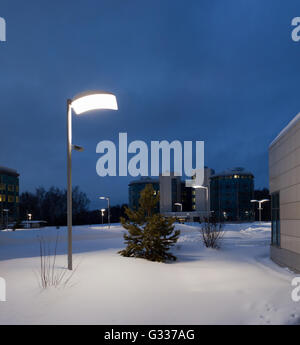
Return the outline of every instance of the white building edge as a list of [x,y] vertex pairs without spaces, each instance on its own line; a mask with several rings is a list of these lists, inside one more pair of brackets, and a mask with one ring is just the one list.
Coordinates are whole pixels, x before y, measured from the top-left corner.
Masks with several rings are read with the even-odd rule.
[[300,271],[300,112],[278,135],[269,146],[269,169],[270,191],[272,198],[272,240],[270,253],[272,260],[295,271]]

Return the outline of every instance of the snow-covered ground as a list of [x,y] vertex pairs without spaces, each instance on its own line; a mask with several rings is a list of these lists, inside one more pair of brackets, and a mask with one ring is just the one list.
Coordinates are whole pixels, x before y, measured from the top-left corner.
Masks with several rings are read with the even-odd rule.
[[291,282],[296,275],[288,270],[277,266],[269,259],[270,223],[228,224],[221,249],[215,250],[204,248],[201,242],[198,224],[176,225],[181,231],[181,236],[173,252],[178,258],[178,262],[165,264],[149,262],[141,259],[125,258],[118,255],[117,251],[123,247],[123,228],[119,225],[113,225],[110,230],[101,226],[88,226],[74,227],[73,236],[74,261],[77,269],[66,287],[41,289],[38,280],[38,275],[40,262],[38,237],[42,234],[46,239],[54,241],[58,230],[61,237],[56,265],[60,268],[66,265],[66,229],[47,228],[32,230],[21,230],[13,232],[0,232],[0,277],[5,278],[7,285],[7,302],[0,302],[0,324],[281,324],[300,323],[300,303],[293,302],[291,298],[292,287]]

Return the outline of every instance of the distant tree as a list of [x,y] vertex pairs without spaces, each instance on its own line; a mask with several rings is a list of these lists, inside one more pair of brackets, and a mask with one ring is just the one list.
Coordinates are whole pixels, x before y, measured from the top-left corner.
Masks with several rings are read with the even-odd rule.
[[216,249],[220,248],[220,243],[222,240],[225,233],[223,229],[223,223],[218,223],[216,219],[211,217],[209,218],[204,218],[204,220],[202,224],[201,225],[200,231],[203,243],[207,248],[212,248]]
[[128,219],[121,218],[121,222],[124,228],[129,232],[124,235],[124,239],[127,246],[124,250],[118,251],[122,256],[142,258],[152,261],[164,262],[167,260],[176,260],[176,257],[169,252],[171,246],[173,246],[177,241],[180,233],[178,230],[174,231],[174,219],[168,218],[161,215],[162,214],[155,213],[155,209],[159,200],[159,194],[155,195],[154,192],[153,186],[149,183],[141,193],[138,210],[133,210],[126,208],[126,214]]
[[72,206],[74,214],[79,214],[84,212],[87,211],[88,207],[90,203],[89,199],[88,199],[86,194],[83,191],[82,193],[77,185],[74,189],[73,187],[72,198]]
[[[42,187],[38,187],[34,193],[29,192],[25,192],[20,195],[20,220],[27,220],[27,213],[32,213],[34,220],[44,220],[48,222],[48,225],[55,226],[59,226],[66,225],[67,221],[66,215],[67,213],[67,193],[65,189],[61,189],[52,186],[47,190]],[[79,187],[73,187],[72,197],[73,225],[96,224],[101,223],[101,215],[100,210],[89,210],[89,206],[90,202],[85,193],[80,191]],[[127,208],[127,204],[123,204],[110,207],[111,221],[113,223],[119,223],[121,217],[126,217],[125,209]],[[107,223],[107,211],[103,222]]]
[[[23,220],[27,219],[27,214],[32,213],[34,219],[43,220],[47,221],[49,225],[66,225],[66,217],[67,195],[66,190],[62,190],[56,187],[50,187],[47,191],[42,187],[37,188],[35,193],[24,192],[20,196],[20,216]],[[85,193],[81,192],[78,186],[73,188],[72,198],[73,220],[74,224],[83,219],[85,214],[88,212],[89,201]]]
[[37,211],[38,199],[36,195],[32,193],[28,192],[25,192],[20,195],[19,203],[20,217],[22,219],[27,219],[27,214],[31,212],[37,214]]

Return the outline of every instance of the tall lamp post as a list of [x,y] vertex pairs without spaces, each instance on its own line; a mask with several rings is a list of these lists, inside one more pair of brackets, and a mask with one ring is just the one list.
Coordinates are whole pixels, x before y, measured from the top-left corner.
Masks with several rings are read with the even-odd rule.
[[259,222],[261,222],[261,212],[263,208],[262,209],[262,204],[270,200],[268,199],[263,199],[261,200],[251,200],[251,203],[255,203],[258,202],[259,206],[258,208],[259,212]]
[[72,271],[72,150],[82,151],[84,149],[79,146],[72,144],[72,108],[76,114],[79,115],[89,111],[103,109],[118,110],[117,101],[115,95],[102,91],[91,91],[79,94],[72,99],[67,99],[67,214],[68,236],[68,269]]
[[109,230],[110,228],[110,199],[111,198],[102,196],[98,198],[102,200],[107,200],[108,206],[108,218]]

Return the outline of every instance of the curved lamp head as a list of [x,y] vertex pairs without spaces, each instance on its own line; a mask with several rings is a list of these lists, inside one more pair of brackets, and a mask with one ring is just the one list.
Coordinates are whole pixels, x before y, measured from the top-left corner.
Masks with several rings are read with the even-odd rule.
[[74,97],[71,102],[71,106],[74,111],[77,115],[84,113],[88,111],[103,109],[118,110],[117,99],[116,101],[116,96],[111,93],[106,92],[102,91],[90,91],[88,92],[81,93]]
[[193,185],[192,188],[197,189],[208,189],[208,187],[200,185]]

